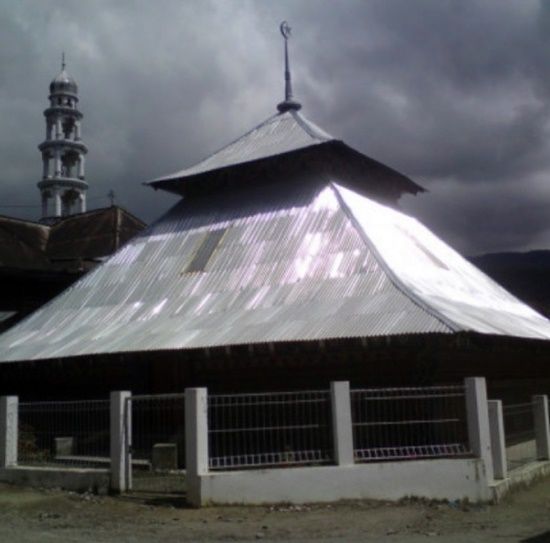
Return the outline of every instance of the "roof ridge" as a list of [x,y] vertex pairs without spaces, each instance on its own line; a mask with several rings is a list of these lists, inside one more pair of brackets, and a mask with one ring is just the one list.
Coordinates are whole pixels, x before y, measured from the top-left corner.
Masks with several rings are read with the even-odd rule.
[[2,219],[6,219],[14,222],[27,224],[32,226],[36,226],[48,229],[52,227],[48,226],[50,225],[44,224],[39,221],[30,220],[17,217],[15,217],[3,214],[0,214],[0,223]]
[[60,220],[48,227],[51,230],[61,225],[68,223],[72,221],[76,221],[83,217],[88,217],[92,215],[114,210],[115,214],[121,212],[131,217],[146,226],[145,222],[131,212],[119,205],[116,204],[98,208],[89,209],[83,212],[71,214],[63,217],[59,217]]
[[367,247],[373,254],[375,258],[393,285],[416,305],[446,326],[453,332],[465,331],[466,330],[458,325],[416,294],[410,290],[407,286],[394,272],[363,228],[361,227],[354,214],[339,191],[339,185],[332,181],[328,183],[335,195],[338,202],[346,216],[350,221]]
[[290,113],[294,118],[301,128],[311,137],[321,142],[324,142],[334,140],[335,138],[327,132],[322,129],[309,120],[297,111],[290,111]]

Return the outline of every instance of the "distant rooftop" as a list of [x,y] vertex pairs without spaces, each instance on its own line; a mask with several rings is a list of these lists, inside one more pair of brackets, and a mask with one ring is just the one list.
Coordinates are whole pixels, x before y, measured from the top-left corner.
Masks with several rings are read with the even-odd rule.
[[137,233],[145,228],[145,223],[117,205],[61,218],[50,226],[30,221],[0,215],[0,269],[20,269],[42,271],[65,269],[81,269],[85,260],[93,261],[111,254]]

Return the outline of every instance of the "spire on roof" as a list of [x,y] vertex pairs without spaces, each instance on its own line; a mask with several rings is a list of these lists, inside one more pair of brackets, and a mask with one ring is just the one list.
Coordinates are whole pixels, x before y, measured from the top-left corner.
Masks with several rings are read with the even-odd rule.
[[291,35],[291,28],[287,22],[288,21],[283,21],[280,25],[280,30],[284,39],[285,53],[285,100],[277,105],[279,112],[283,113],[290,110],[297,110],[301,109],[301,104],[293,100],[291,78],[288,53],[288,40]]
[[65,53],[63,50],[62,55],[62,70],[64,70],[66,66],[65,57]]

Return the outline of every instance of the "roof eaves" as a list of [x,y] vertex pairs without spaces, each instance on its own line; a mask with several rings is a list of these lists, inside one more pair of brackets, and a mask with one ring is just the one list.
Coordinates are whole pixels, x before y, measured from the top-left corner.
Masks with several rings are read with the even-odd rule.
[[289,157],[301,156],[305,152],[323,146],[342,142],[338,140],[329,140],[327,141],[314,141],[309,145],[288,151],[246,161],[240,162],[214,169],[189,175],[182,175],[178,177],[161,178],[152,181],[144,182],[143,185],[151,187],[156,190],[164,190],[176,194],[183,194],[181,188],[181,184],[195,184],[198,180],[203,180],[226,176],[232,176],[237,172],[241,175],[244,168],[255,168],[264,165],[269,165],[272,161],[276,161],[283,157]]

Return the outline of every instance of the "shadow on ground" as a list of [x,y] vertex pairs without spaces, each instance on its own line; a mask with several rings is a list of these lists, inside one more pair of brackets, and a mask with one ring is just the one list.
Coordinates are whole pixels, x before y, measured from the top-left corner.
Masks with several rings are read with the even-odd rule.
[[522,539],[519,543],[550,543],[550,531],[546,531],[546,532],[540,534],[526,539]]

